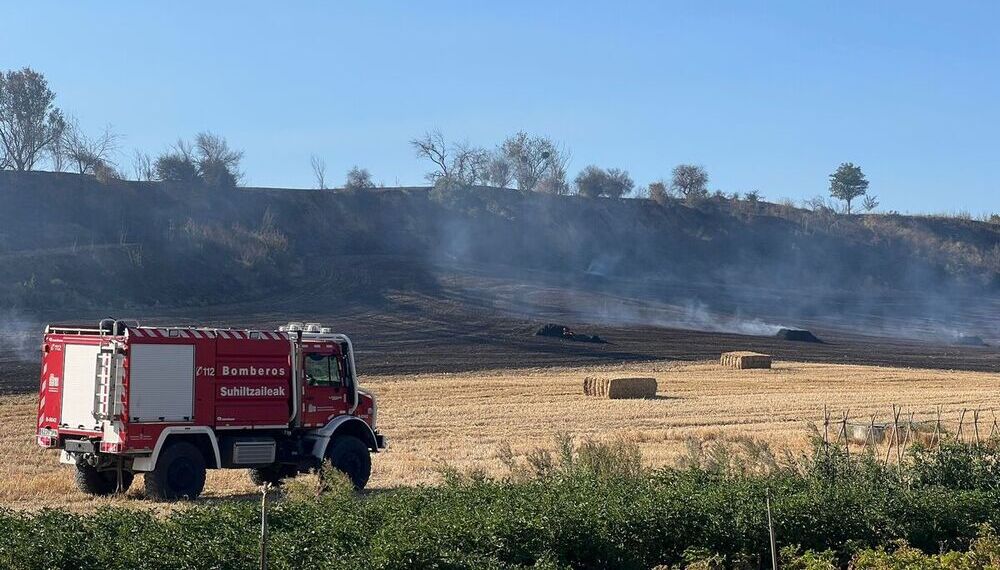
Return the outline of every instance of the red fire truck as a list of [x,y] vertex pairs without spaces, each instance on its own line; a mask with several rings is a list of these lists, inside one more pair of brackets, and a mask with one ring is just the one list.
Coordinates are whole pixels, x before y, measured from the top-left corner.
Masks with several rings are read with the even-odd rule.
[[77,486],[89,494],[104,495],[127,491],[136,473],[143,473],[147,496],[160,499],[196,498],[203,489],[207,468],[249,468],[254,483],[274,483],[328,463],[347,474],[357,488],[363,488],[371,476],[371,455],[386,446],[376,427],[377,408],[374,396],[359,389],[350,338],[315,323],[291,323],[274,331],[181,326],[143,326],[107,318],[96,326],[48,326],[44,336],[38,412],[37,443],[44,448],[61,449],[61,462],[75,465]]

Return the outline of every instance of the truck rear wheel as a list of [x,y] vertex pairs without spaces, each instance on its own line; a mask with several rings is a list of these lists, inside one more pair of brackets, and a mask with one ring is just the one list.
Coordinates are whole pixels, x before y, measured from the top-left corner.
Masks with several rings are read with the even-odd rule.
[[199,449],[190,443],[183,441],[179,441],[169,446],[162,451],[153,470],[145,474],[145,487],[147,496],[160,500],[195,499],[200,495],[204,487],[206,476],[206,462]]
[[132,484],[134,477],[132,472],[123,470],[121,474],[121,486],[119,490],[117,470],[109,470],[99,471],[93,466],[79,462],[76,466],[75,481],[78,488],[84,493],[97,496],[105,496],[117,493],[125,493]]
[[371,459],[368,447],[358,438],[351,436],[338,436],[330,442],[327,452],[327,456],[334,468],[346,474],[357,490],[362,490],[368,482],[371,472]]

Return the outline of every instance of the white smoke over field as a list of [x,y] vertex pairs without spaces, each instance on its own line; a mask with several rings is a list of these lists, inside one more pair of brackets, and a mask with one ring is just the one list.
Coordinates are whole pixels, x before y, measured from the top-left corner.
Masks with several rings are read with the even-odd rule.
[[43,326],[37,320],[16,310],[2,310],[0,314],[0,358],[11,358],[15,360],[28,362],[37,360]]
[[781,328],[795,328],[754,317],[746,317],[738,310],[731,314],[724,314],[713,311],[707,304],[698,299],[688,299],[665,303],[660,303],[631,299],[603,297],[598,300],[578,293],[570,293],[567,305],[577,319],[594,323],[631,326],[645,326],[758,336],[774,336]]
[[696,300],[687,303],[684,311],[678,319],[657,325],[711,332],[720,332],[759,336],[774,336],[781,328],[790,328],[785,326],[766,322],[758,318],[743,318],[739,311],[734,315],[721,315],[713,314],[705,304]]

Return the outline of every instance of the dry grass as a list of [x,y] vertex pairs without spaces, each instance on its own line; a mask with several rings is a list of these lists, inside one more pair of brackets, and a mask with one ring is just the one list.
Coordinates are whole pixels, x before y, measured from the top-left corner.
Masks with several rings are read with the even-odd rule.
[[[480,468],[499,475],[504,472],[497,452],[507,442],[517,456],[538,447],[551,447],[557,431],[598,440],[622,439],[640,443],[645,463],[656,465],[672,464],[683,452],[686,438],[710,439],[749,436],[779,446],[800,447],[806,443],[805,422],[821,420],[824,404],[837,413],[850,408],[852,417],[867,418],[876,413],[887,421],[891,403],[903,404],[919,418],[931,418],[941,405],[946,419],[955,420],[963,408],[1000,409],[1000,374],[920,370],[782,362],[767,370],[734,370],[712,363],[683,364],[657,362],[630,365],[426,375],[368,377],[365,385],[379,396],[379,424],[390,440],[390,450],[375,457],[372,488],[437,483],[444,465],[460,469]],[[45,452],[34,446],[35,396],[0,396],[0,505],[21,508],[64,505],[79,510],[110,503],[150,506],[146,501],[88,498],[73,488],[71,468],[59,467],[55,452]],[[611,400],[590,398],[580,393],[580,378],[587,376],[655,376],[660,381],[657,400]],[[243,470],[210,472],[205,497],[226,497],[254,492]],[[140,480],[128,495],[133,498],[143,495]]]

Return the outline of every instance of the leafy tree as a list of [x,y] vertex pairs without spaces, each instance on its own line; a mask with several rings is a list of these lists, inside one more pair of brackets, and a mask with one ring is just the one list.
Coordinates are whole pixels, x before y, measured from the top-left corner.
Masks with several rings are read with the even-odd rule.
[[603,169],[593,165],[589,165],[582,170],[577,176],[574,181],[578,194],[585,197],[592,198],[596,198],[602,194],[605,180],[607,175]]
[[354,166],[348,171],[344,187],[345,190],[361,190],[374,188],[375,186],[370,173],[367,169]]
[[831,196],[837,199],[845,201],[847,214],[851,214],[851,204],[853,199],[866,194],[869,184],[860,167],[848,162],[840,165],[835,172],[830,175],[830,192]]
[[707,186],[709,178],[707,171],[701,166],[686,164],[682,164],[675,167],[672,172],[671,188],[680,194],[689,201],[695,200],[706,197],[708,193]]
[[12,168],[19,171],[31,170],[42,153],[57,144],[65,126],[65,121],[61,112],[54,104],[55,95],[49,88],[43,75],[26,67],[18,71],[10,71],[0,74],[0,168]]

